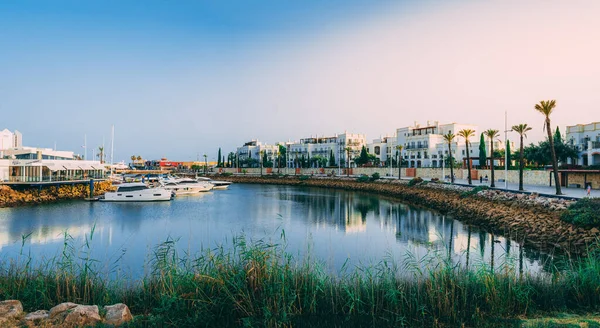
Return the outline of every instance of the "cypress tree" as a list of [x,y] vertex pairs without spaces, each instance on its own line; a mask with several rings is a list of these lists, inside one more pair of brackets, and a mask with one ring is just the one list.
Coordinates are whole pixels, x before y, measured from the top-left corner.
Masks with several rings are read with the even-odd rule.
[[[485,138],[483,133],[481,133],[480,141],[479,146],[479,164],[480,168],[487,166],[486,159],[487,161],[486,143]],[[493,154],[491,154],[492,156],[492,164],[493,162]]]
[[218,159],[217,167],[221,167],[221,166],[223,162],[221,160],[222,156],[221,153],[221,149],[219,146],[218,153],[217,159]]
[[333,149],[330,149],[329,166],[331,167],[335,166],[335,158],[333,153]]
[[554,136],[554,143],[557,144],[562,144],[562,138],[560,130],[558,126],[557,127]]

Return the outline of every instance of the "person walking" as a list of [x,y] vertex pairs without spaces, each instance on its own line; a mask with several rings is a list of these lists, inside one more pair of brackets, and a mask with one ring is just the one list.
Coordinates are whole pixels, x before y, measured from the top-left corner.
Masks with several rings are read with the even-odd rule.
[[586,189],[587,191],[587,197],[590,198],[591,198],[591,185],[589,182]]

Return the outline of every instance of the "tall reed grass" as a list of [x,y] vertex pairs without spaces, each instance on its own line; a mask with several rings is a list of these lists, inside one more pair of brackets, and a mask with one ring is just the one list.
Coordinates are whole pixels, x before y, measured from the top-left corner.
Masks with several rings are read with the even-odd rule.
[[[170,239],[156,246],[148,258],[149,273],[134,281],[124,278],[111,279],[99,271],[100,264],[89,256],[94,232],[93,228],[81,248],[75,248],[73,239],[65,232],[63,253],[55,258],[33,266],[31,256],[22,251],[18,259],[0,264],[0,299],[20,299],[27,310],[47,309],[61,302],[71,302],[102,305],[122,302],[128,304],[136,318],[130,326],[198,327],[247,326],[307,326],[311,327],[348,326],[422,326],[459,327],[506,326],[518,321],[512,319],[560,311],[598,311],[600,303],[600,262],[597,251],[582,261],[570,261],[570,270],[544,275],[519,274],[508,264],[494,271],[482,264],[475,264],[468,270],[445,259],[437,267],[423,268],[410,259],[400,264],[386,257],[379,263],[350,270],[342,269],[338,276],[329,274],[322,263],[308,256],[299,261],[285,251],[285,240],[278,244],[262,240],[250,242],[243,236],[234,238],[231,246],[204,250],[196,256],[178,254],[177,240]],[[22,241],[24,251],[27,236]]]

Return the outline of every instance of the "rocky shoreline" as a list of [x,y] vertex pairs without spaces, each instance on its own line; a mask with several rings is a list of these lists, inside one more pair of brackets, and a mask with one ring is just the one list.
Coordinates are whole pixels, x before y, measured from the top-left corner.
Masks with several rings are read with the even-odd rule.
[[102,307],[102,311],[95,305],[82,305],[69,302],[58,304],[49,310],[40,310],[29,313],[24,313],[22,303],[18,300],[6,300],[0,302],[0,326],[5,327],[87,327],[102,324],[112,326],[120,326],[134,319],[127,305],[121,303]]
[[600,236],[600,232],[597,228],[587,229],[562,221],[559,214],[575,201],[544,197],[535,194],[529,195],[492,190],[473,191],[473,188],[439,183],[423,183],[411,186],[404,180],[379,180],[372,182],[359,182],[351,178],[336,178],[312,177],[308,178],[268,176],[259,177],[253,176],[223,176],[218,179],[239,183],[274,184],[332,188],[373,193],[392,197],[416,205],[426,206],[442,213],[452,215],[463,222],[482,227],[489,231],[509,237],[534,248],[553,253],[574,254],[585,254],[591,245],[595,244]]
[[[86,184],[80,184],[76,185],[65,185],[58,187],[53,186],[45,188],[40,191],[36,189],[29,189],[22,191],[18,191],[6,186],[0,186],[0,208],[5,207],[11,207],[55,202],[60,200],[77,199],[83,199],[89,196],[89,186]],[[97,196],[113,189],[111,182],[107,181],[94,183],[94,194]]]

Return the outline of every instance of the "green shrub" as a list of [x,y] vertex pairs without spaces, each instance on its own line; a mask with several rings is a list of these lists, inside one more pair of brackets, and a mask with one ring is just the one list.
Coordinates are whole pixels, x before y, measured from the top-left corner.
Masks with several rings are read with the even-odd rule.
[[489,189],[489,187],[485,186],[477,186],[468,191],[464,192],[462,192],[459,196],[463,198],[473,196],[480,192],[481,191]]
[[366,182],[370,181],[370,178],[366,175],[362,175],[360,176],[355,180],[358,182]]
[[300,181],[305,181],[309,179],[311,177],[307,175],[300,175],[299,178]]
[[220,176],[228,177],[233,175],[233,173],[229,172],[224,172],[220,174],[222,175]]
[[374,173],[373,173],[370,180],[372,181],[376,181],[376,180],[380,179],[380,174],[376,172]]
[[567,222],[584,227],[600,227],[600,198],[584,198],[571,205],[565,212],[561,214],[561,219],[566,222]]
[[247,174],[247,170],[246,169],[242,169],[242,172],[244,175]]
[[419,184],[423,182],[423,179],[419,177],[418,177],[411,179],[408,184],[409,186],[413,186],[417,184]]

